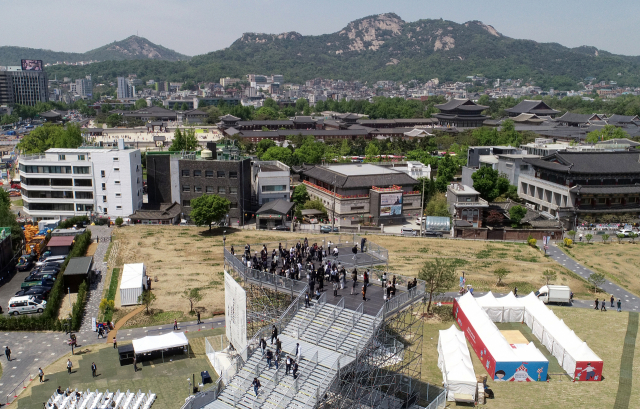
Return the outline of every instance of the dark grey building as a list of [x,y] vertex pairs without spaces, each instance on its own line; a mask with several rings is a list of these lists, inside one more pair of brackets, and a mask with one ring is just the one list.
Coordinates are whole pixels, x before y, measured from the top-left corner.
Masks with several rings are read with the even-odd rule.
[[232,158],[224,160],[217,160],[215,153],[209,158],[206,150],[197,153],[159,152],[148,152],[147,161],[148,202],[155,205],[178,202],[181,206],[186,217],[191,212],[191,200],[206,194],[215,194],[228,199],[231,203],[228,222],[235,226],[242,225],[241,215],[245,214],[245,220],[252,218],[251,207],[251,170],[250,159],[240,158]]
[[48,102],[48,80],[46,72],[42,71],[28,71],[13,67],[8,67],[7,71],[0,71],[0,105],[5,104],[18,104],[35,106],[37,102]]

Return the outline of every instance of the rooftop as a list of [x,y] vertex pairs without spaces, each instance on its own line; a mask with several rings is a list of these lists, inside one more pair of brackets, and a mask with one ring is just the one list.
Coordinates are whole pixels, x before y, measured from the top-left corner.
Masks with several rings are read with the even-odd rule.
[[71,246],[75,238],[75,236],[55,236],[51,238],[47,244],[47,247],[66,247]]
[[76,257],[70,259],[66,268],[64,272],[64,276],[79,275],[84,275],[88,274],[89,270],[90,270],[93,259],[90,255],[87,257]]
[[459,194],[463,194],[467,195],[472,194],[479,194],[479,192],[474,189],[470,186],[459,183],[451,183],[448,187],[448,192],[451,192],[457,195]]
[[353,176],[376,175],[396,174],[401,172],[396,170],[371,164],[364,163],[362,164],[355,164],[337,165],[327,166],[326,168],[331,171],[345,176]]

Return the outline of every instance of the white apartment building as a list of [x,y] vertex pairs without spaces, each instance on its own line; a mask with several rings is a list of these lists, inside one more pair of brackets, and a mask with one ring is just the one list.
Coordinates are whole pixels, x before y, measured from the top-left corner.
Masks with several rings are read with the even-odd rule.
[[255,161],[252,167],[252,193],[256,198],[260,206],[273,200],[282,199],[289,201],[290,197],[290,168],[286,165],[278,161]]
[[44,154],[23,156],[18,159],[23,201],[23,212],[25,216],[36,220],[49,219],[63,219],[75,216],[106,216],[112,219],[119,217],[127,217],[142,207],[143,197],[143,183],[140,151],[136,149],[125,149],[123,140],[119,140],[118,148],[83,147],[76,149],[55,148],[47,150]]

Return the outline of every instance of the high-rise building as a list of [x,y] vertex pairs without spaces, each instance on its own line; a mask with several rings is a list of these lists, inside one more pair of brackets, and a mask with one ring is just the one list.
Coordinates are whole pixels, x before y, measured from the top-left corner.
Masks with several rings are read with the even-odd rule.
[[85,97],[92,98],[92,80],[90,75],[83,79],[77,79],[75,82],[75,93],[81,97]]
[[5,104],[18,104],[35,106],[37,102],[48,102],[48,78],[46,72],[42,71],[33,71],[23,70],[19,67],[6,67],[6,70],[0,72],[0,105]]
[[133,98],[133,95],[134,96],[132,87],[129,83],[127,79],[128,78],[121,77],[117,77],[117,98],[120,99],[124,99]]

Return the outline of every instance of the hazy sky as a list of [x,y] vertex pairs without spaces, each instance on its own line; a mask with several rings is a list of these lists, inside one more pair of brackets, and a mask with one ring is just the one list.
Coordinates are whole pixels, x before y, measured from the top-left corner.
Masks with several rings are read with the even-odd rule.
[[153,42],[188,55],[197,55],[227,47],[245,32],[281,33],[287,31],[297,31],[304,35],[317,35],[338,31],[351,21],[372,14],[394,12],[406,21],[441,18],[461,23],[471,20],[480,20],[495,27],[501,33],[510,37],[535,40],[541,42],[556,42],[569,47],[589,45],[618,54],[640,55],[640,30],[636,29],[640,7],[640,2],[628,0],[599,1],[587,0],[541,0],[535,1],[505,0],[319,0],[240,0],[230,1],[208,0],[110,0],[101,2],[73,0],[0,0],[0,9],[3,15],[0,45],[6,45],[74,52],[84,52],[137,33]]

